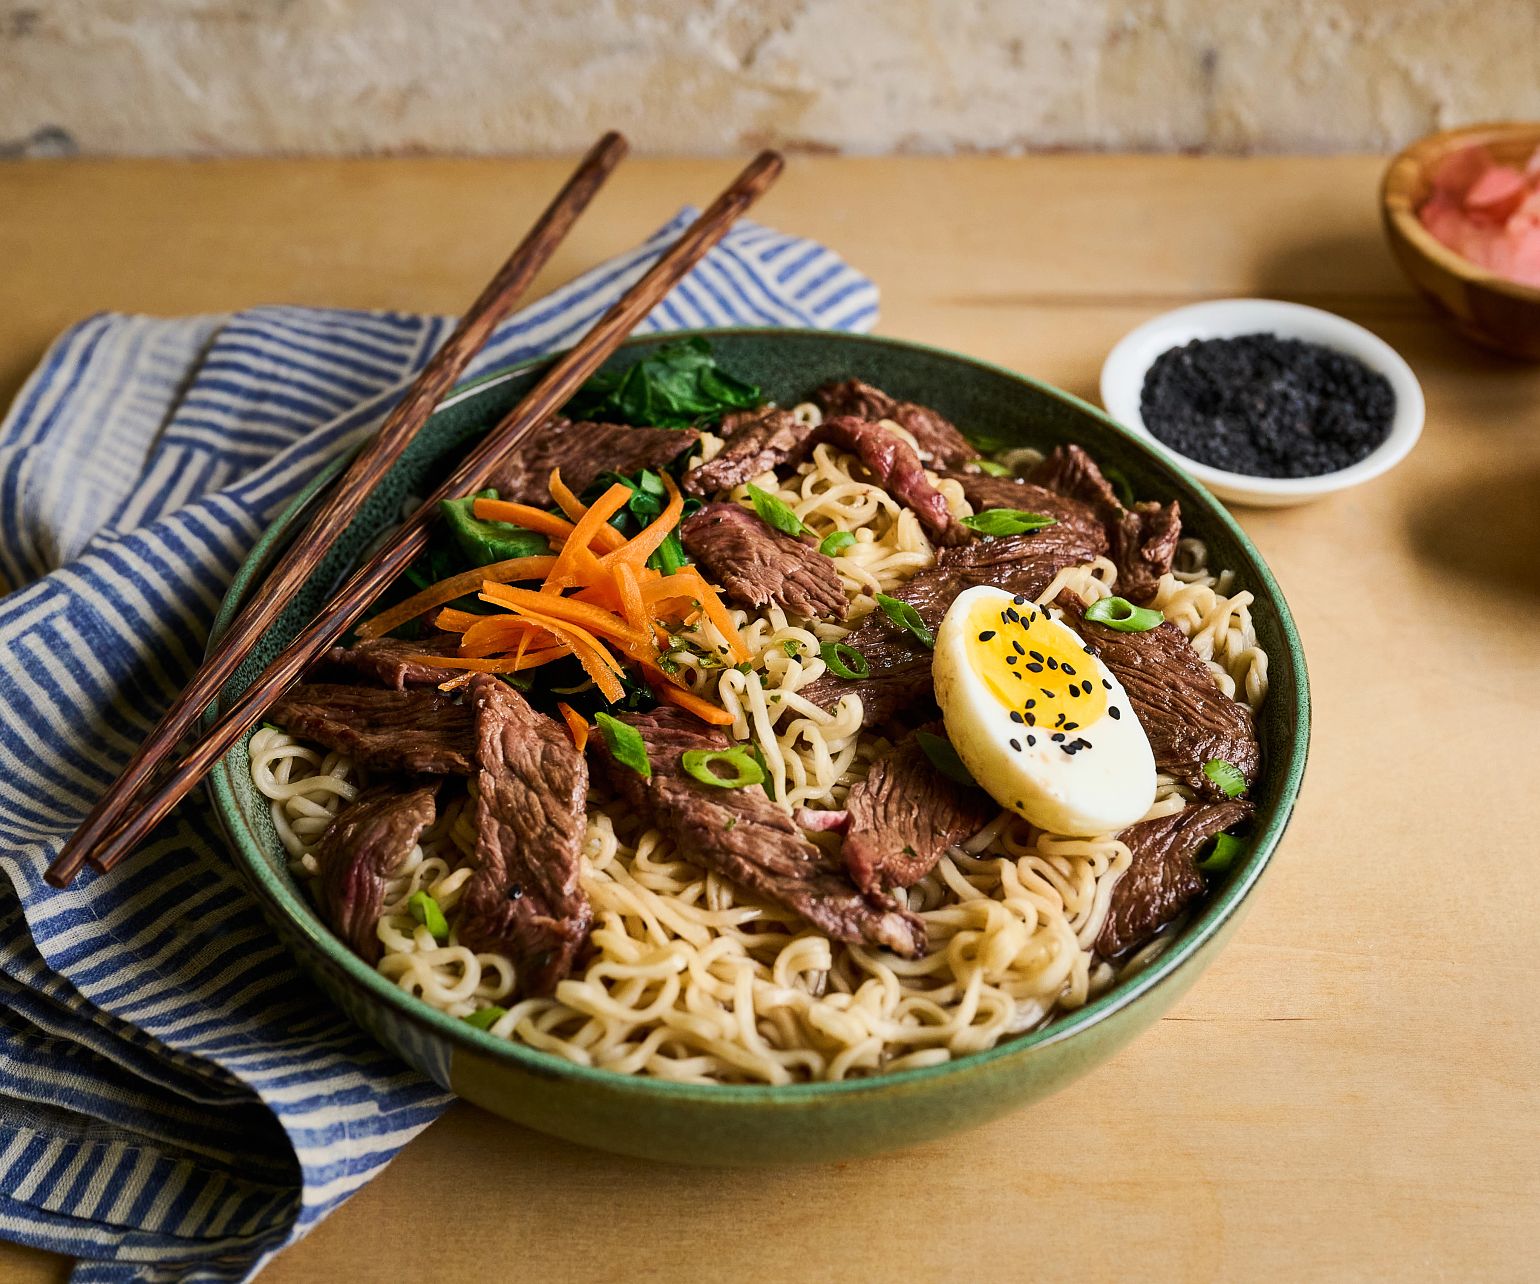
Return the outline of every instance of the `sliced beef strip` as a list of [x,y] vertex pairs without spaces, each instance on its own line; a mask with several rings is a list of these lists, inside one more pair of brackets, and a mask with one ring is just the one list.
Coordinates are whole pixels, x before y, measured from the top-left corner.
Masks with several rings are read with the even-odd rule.
[[1070,528],[1089,548],[1105,553],[1108,546],[1108,535],[1096,508],[1085,502],[1021,480],[978,473],[957,472],[946,474],[961,484],[965,496],[976,512],[1005,508],[1016,509],[1052,517],[1059,526]]
[[1123,506],[1112,484],[1104,475],[1092,457],[1080,445],[1064,444],[1055,448],[1030,470],[1027,480],[1036,485],[1087,504],[1098,510],[1123,511]]
[[757,418],[738,427],[716,458],[688,472],[682,484],[687,493],[702,495],[721,493],[785,464],[795,464],[824,442],[857,456],[879,485],[914,512],[933,540],[942,545],[965,543],[972,533],[953,519],[943,496],[933,486],[918,455],[902,438],[875,423],[850,416],[837,416],[815,426],[799,421],[790,412],[771,408]]
[[544,506],[550,502],[549,481],[553,469],[560,468],[563,482],[574,494],[581,494],[607,470],[630,476],[643,469],[662,469],[700,441],[695,429],[672,429],[571,421],[559,418],[548,421],[501,463],[488,484],[497,489],[502,499]]
[[812,430],[812,426],[797,419],[790,411],[768,407],[759,412],[725,416],[717,431],[726,438],[725,445],[715,458],[689,471],[683,478],[682,487],[686,493],[699,496],[722,493],[776,468],[791,457]]
[[[980,539],[966,545],[941,550],[934,566],[921,571],[892,595],[913,605],[933,632],[952,601],[966,588],[987,583],[1035,599],[1061,569],[1091,561],[1100,551],[1097,535],[1067,523],[1019,535]],[[863,726],[879,726],[909,712],[924,719],[932,707],[931,653],[878,610],[870,613],[844,641],[864,654],[872,671],[867,678],[847,681],[827,674],[798,693],[826,709],[847,694],[858,694],[863,700]]]
[[1131,511],[1123,506],[1114,488],[1089,454],[1075,444],[1057,446],[1029,473],[1029,482],[1090,507],[1105,528],[1109,555],[1117,568],[1117,593],[1132,602],[1145,603],[1153,596],[1162,576],[1170,570],[1181,534],[1180,506],[1176,500],[1166,505],[1150,502],[1137,503]]
[[1118,835],[1130,848],[1133,862],[1113,888],[1107,917],[1093,947],[1104,959],[1120,956],[1148,941],[1204,893],[1205,882],[1197,866],[1197,854],[1207,840],[1249,818],[1252,805],[1241,800],[1212,804],[1192,804],[1173,814],[1137,823]]
[[1070,626],[1122,684],[1151,745],[1158,769],[1217,802],[1225,796],[1202,772],[1204,762],[1219,758],[1237,767],[1249,782],[1255,781],[1262,759],[1250,709],[1222,692],[1204,662],[1179,629],[1169,621],[1145,632],[1120,632],[1084,619],[1082,602],[1069,592],[1055,599]]
[[463,676],[463,670],[437,666],[412,657],[422,655],[455,655],[460,647],[460,637],[452,633],[437,633],[419,641],[409,641],[387,637],[366,640],[349,647],[333,647],[317,667],[316,675],[322,677],[356,676],[398,691],[413,687],[436,686],[443,682]]
[[[914,732],[873,762],[866,778],[851,788],[846,803],[849,822],[841,853],[855,885],[867,891],[911,886],[931,871],[947,848],[974,835],[997,815],[1000,809],[983,790],[955,783],[933,767]],[[939,722],[922,729],[943,734]]]
[[268,717],[296,737],[314,740],[352,758],[358,765],[405,774],[445,775],[470,773],[472,756],[472,718],[469,708],[432,689],[395,690],[326,683],[302,683],[290,689],[272,708]]
[[965,544],[972,539],[972,532],[953,518],[944,497],[932,484],[918,455],[902,438],[877,424],[850,416],[837,416],[826,420],[805,440],[798,457],[810,453],[815,445],[826,442],[857,456],[878,485],[914,512],[933,541],[942,546]]
[[405,791],[392,783],[367,789],[339,812],[322,836],[315,852],[320,873],[319,897],[324,914],[338,935],[368,963],[375,964],[383,951],[376,930],[383,903],[386,881],[406,859],[422,834],[435,820],[435,784]]
[[1109,524],[1111,550],[1109,555],[1118,569],[1117,584],[1119,594],[1136,603],[1147,603],[1155,594],[1162,576],[1170,571],[1181,536],[1180,502],[1174,500],[1166,505],[1150,502],[1137,503],[1133,510],[1123,512],[1116,522]]
[[731,743],[723,733],[678,710],[663,707],[622,717],[643,736],[653,774],[648,779],[612,758],[602,743],[596,742],[608,781],[629,809],[648,818],[672,838],[684,859],[721,875],[749,892],[790,909],[833,939],[882,946],[908,957],[923,954],[927,943],[922,922],[880,893],[861,893],[847,879],[842,869],[808,840],[789,815],[757,786],[723,790],[699,783],[684,772],[679,760],[686,750],[724,750]]
[[898,400],[872,385],[855,378],[824,385],[815,392],[814,399],[826,416],[852,416],[873,422],[884,419],[898,423],[914,437],[921,454],[938,467],[953,468],[978,457],[979,452],[950,421],[933,409],[918,403]]
[[479,675],[468,684],[468,699],[475,716],[478,797],[476,805],[476,871],[467,884],[456,935],[472,950],[500,953],[514,960],[522,994],[548,995],[570,970],[589,933],[593,913],[580,884],[579,854],[586,824],[587,766],[565,730],[532,708],[516,690],[491,675]]
[[683,522],[680,533],[686,551],[730,597],[751,610],[775,603],[791,614],[814,619],[845,619],[849,605],[834,561],[810,544],[771,528],[754,512],[732,502],[711,502]]

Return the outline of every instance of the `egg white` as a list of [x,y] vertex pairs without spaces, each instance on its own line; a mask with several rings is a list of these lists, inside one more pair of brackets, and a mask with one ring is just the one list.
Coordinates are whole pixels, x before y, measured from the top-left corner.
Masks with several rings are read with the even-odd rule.
[[[1073,630],[1025,599],[988,585],[966,590],[952,602],[936,633],[933,682],[950,741],[976,781],[999,803],[1044,830],[1068,837],[1114,833],[1144,817],[1155,799],[1156,773],[1152,749],[1122,686]],[[1054,659],[1048,671],[1033,654]],[[1075,673],[1073,699],[1065,675]]]

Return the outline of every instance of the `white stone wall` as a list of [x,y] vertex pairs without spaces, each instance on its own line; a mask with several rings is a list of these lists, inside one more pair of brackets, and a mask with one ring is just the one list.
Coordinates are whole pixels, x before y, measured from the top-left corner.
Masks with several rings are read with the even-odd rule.
[[625,129],[640,152],[729,153],[770,142],[793,149],[881,152],[1066,148],[1223,150],[1386,150],[1432,128],[1481,118],[1540,117],[1540,0],[136,0],[0,0],[0,151],[145,154],[452,152],[570,153],[612,124]]

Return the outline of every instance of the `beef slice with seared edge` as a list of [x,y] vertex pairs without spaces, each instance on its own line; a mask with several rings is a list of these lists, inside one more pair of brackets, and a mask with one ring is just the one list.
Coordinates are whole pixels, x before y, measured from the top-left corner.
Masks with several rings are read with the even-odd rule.
[[290,689],[272,707],[267,717],[294,736],[315,741],[349,756],[362,767],[405,774],[462,775],[470,773],[472,754],[472,720],[470,710],[451,697],[431,689],[390,690],[373,687],[322,683],[301,683]]
[[1125,508],[1115,490],[1090,455],[1079,446],[1071,444],[1058,446],[1029,472],[1028,482],[1089,506],[1096,514],[1107,534],[1109,556],[1118,569],[1117,588],[1120,595],[1133,602],[1145,603],[1153,596],[1162,576],[1170,570],[1181,535],[1180,507],[1177,500],[1165,505],[1152,502],[1137,503],[1132,510]]
[[1249,784],[1256,780],[1262,757],[1250,709],[1225,694],[1183,633],[1169,621],[1143,632],[1122,632],[1084,619],[1084,606],[1074,594],[1064,592],[1054,603],[1063,610],[1066,622],[1122,684],[1151,745],[1158,769],[1217,802],[1225,795],[1201,770],[1206,761],[1220,759],[1238,768]]
[[[905,737],[872,763],[865,779],[850,788],[846,803],[848,826],[841,853],[853,882],[865,891],[911,886],[931,871],[947,849],[975,834],[999,814],[999,807],[982,789],[958,784],[938,771],[922,749],[917,732]],[[939,721],[922,730],[943,735]]]
[[[965,545],[941,550],[935,563],[893,590],[892,596],[913,606],[933,633],[953,600],[966,588],[988,583],[1034,600],[1063,568],[1090,562],[1104,546],[1100,529],[1065,523],[1018,535],[979,539]],[[863,726],[882,725],[908,713],[927,718],[934,707],[930,651],[878,609],[870,613],[844,641],[865,655],[872,672],[864,679],[844,680],[827,673],[798,693],[826,709],[850,693],[863,700]]]
[[1177,813],[1136,823],[1117,836],[1130,848],[1132,863],[1114,886],[1106,919],[1096,939],[1094,950],[1104,958],[1115,958],[1147,942],[1203,894],[1206,884],[1197,864],[1197,853],[1210,838],[1241,823],[1252,815],[1252,805],[1242,800],[1210,804],[1191,804]]
[[751,610],[775,604],[792,614],[813,619],[845,619],[849,605],[834,561],[809,544],[772,528],[753,512],[732,502],[712,502],[685,520],[680,528],[684,549],[731,598]]
[[558,418],[547,422],[502,461],[488,483],[505,500],[545,506],[550,502],[549,482],[552,471],[559,468],[563,482],[575,495],[584,492],[606,471],[631,476],[643,469],[661,470],[699,442],[699,433],[693,429],[672,429],[570,421]]
[[934,542],[944,545],[965,543],[972,533],[953,519],[943,496],[934,488],[916,451],[898,435],[873,422],[841,415],[814,426],[797,420],[790,412],[771,408],[755,419],[739,423],[716,458],[688,472],[682,484],[687,492],[696,495],[720,494],[779,466],[797,464],[825,441],[857,457],[876,483],[914,512]]
[[415,656],[448,656],[457,654],[461,641],[458,634],[440,632],[416,642],[387,637],[359,641],[350,647],[333,647],[313,671],[315,676],[326,678],[354,677],[399,691],[412,687],[436,686],[443,682],[464,676],[464,670],[436,666]]
[[357,953],[372,965],[378,961],[383,951],[375,928],[382,909],[386,882],[403,863],[435,817],[436,783],[407,791],[392,783],[366,790],[338,813],[321,837],[315,853],[319,870],[319,898],[325,915],[335,931]]
[[872,421],[887,419],[897,423],[913,436],[922,455],[938,468],[953,468],[979,456],[979,452],[949,420],[933,409],[918,403],[898,400],[874,386],[857,379],[850,379],[824,385],[815,392],[813,399],[827,417],[846,416]]
[[727,735],[679,710],[661,707],[649,712],[623,715],[623,719],[643,737],[651,767],[650,779],[614,759],[600,738],[594,738],[607,780],[629,810],[647,818],[672,839],[681,856],[699,866],[719,874],[750,893],[787,908],[833,939],[884,947],[910,957],[925,953],[926,939],[922,922],[881,893],[862,893],[851,884],[843,870],[806,838],[786,811],[773,802],[759,785],[730,789],[708,786],[687,775],[680,762],[688,750],[723,750],[731,747]]
[[458,940],[473,950],[503,954],[515,962],[521,993],[547,996],[567,974],[588,937],[593,912],[580,884],[580,851],[586,823],[587,766],[564,729],[532,708],[516,690],[492,675],[477,675],[468,686],[469,705],[474,712],[477,778],[475,872],[467,883],[457,930]]
[[727,491],[779,466],[792,457],[812,428],[789,412],[772,406],[755,412],[741,412],[724,416],[717,433],[725,438],[725,444],[715,458],[687,472],[681,484],[686,493],[702,497]]

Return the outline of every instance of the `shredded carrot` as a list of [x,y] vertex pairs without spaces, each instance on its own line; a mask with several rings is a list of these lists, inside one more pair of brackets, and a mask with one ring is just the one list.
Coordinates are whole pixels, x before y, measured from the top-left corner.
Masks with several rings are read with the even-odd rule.
[[569,729],[575,748],[581,753],[585,749],[589,732],[589,723],[566,702],[557,702],[557,708]]
[[644,601],[650,603],[661,600],[680,598],[695,599],[698,580],[696,574],[691,568],[648,580],[642,584],[642,593]]
[[549,575],[558,560],[555,556],[547,554],[510,559],[457,574],[431,585],[399,604],[384,611],[361,624],[357,629],[358,637],[365,639],[380,637],[434,608],[478,590],[483,582],[500,583],[538,578]]
[[647,673],[650,686],[658,698],[688,711],[711,725],[725,726],[733,724],[734,717],[723,708],[678,685],[665,674],[648,666]]
[[434,620],[434,625],[441,631],[463,633],[476,624],[486,619],[486,615],[446,607],[438,613]]
[[512,672],[537,667],[572,654],[572,649],[565,645],[543,647],[528,653],[520,660],[516,661],[510,657],[414,656],[408,658],[441,667],[491,673]]
[[[624,689],[618,678],[624,670],[602,643],[584,628],[569,621],[558,620],[528,607],[510,604],[515,612],[530,619],[571,648],[588,675],[612,704],[624,698]],[[544,600],[551,602],[571,601],[552,596]]]
[[620,562],[613,567],[621,610],[627,622],[643,637],[651,639],[662,629],[649,617],[642,595],[640,582],[635,568],[628,562]]
[[573,523],[534,506],[510,501],[476,498],[471,509],[475,517],[482,520],[506,522],[528,530],[565,540],[570,538],[574,529]]
[[555,468],[552,472],[549,482],[549,490],[553,499],[568,519],[575,523],[580,520],[587,509],[560,477],[560,468]]
[[622,546],[605,554],[600,560],[602,566],[609,568],[622,560],[639,569],[660,546],[678,523],[683,511],[683,497],[671,476],[665,473],[662,477],[669,499],[662,512],[636,536]]
[[631,498],[632,492],[630,487],[617,482],[586,510],[563,545],[555,566],[547,577],[543,591],[551,593],[577,585],[583,577],[580,572],[581,554],[588,551],[602,530],[614,530],[607,523]]
[[487,584],[484,588],[483,599],[495,604],[518,608],[577,624],[592,632],[610,637],[616,641],[636,645],[646,645],[650,633],[635,628],[624,619],[600,607],[569,597],[498,584]]

